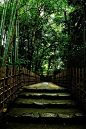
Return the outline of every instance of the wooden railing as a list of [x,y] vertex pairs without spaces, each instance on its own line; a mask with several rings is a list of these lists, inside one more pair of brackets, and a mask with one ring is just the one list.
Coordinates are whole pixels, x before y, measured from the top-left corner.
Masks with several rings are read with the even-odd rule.
[[52,77],[52,82],[58,85],[69,88],[72,92],[75,97],[80,103],[84,108],[86,111],[86,68],[71,68],[66,71],[63,71],[63,72],[56,75],[57,76]]
[[0,79],[0,113],[3,109],[3,108],[7,107],[10,101],[14,100],[17,96],[18,94],[21,90],[22,86],[27,86],[32,84],[39,83],[40,81],[40,76],[39,76],[23,67],[24,68],[14,67],[12,65],[10,69],[7,68],[7,66],[4,66],[4,71],[2,71],[2,75],[0,75],[1,76],[3,77],[1,78]]

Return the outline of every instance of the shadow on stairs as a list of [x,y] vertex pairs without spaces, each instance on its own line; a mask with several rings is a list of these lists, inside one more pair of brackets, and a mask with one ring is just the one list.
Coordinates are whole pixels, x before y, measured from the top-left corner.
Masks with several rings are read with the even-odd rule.
[[5,117],[5,122],[2,123],[1,126],[2,129],[21,129],[39,129],[45,128],[50,129],[61,129],[63,128],[68,129],[66,128],[75,129],[84,129],[86,128],[85,119],[86,121],[86,116],[83,110],[80,106],[79,104],[74,98],[70,92],[67,88],[61,87],[52,83],[44,82],[43,83],[33,84],[35,85],[26,86],[22,87],[21,91],[22,91],[13,103],[11,103],[9,108],[8,108],[7,112],[2,115]]

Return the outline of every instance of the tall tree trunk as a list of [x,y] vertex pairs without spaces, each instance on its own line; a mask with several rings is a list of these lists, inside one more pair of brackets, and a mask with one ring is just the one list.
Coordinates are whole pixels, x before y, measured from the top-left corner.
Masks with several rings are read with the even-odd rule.
[[37,3],[37,8],[38,10],[37,14],[35,18],[36,18],[36,22],[33,30],[32,39],[32,47],[34,48],[35,47],[34,40],[35,42],[35,37],[36,29],[38,25],[40,13],[40,11]]

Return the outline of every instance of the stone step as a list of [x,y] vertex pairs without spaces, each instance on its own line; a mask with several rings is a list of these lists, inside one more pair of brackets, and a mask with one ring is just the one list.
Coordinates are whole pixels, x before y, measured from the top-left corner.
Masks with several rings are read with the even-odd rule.
[[33,108],[40,107],[44,107],[42,108],[49,107],[62,107],[66,108],[69,107],[67,108],[73,107],[77,107],[78,105],[78,103],[74,100],[57,100],[43,99],[30,99],[18,98],[12,105],[12,106],[19,107],[35,107]]
[[34,92],[35,93],[36,92],[41,93],[39,92],[44,92],[48,93],[49,92],[50,93],[61,92],[59,93],[64,92],[64,93],[67,92],[71,92],[66,88],[57,88],[53,89],[55,88],[49,88],[51,89],[44,88],[44,89],[40,87],[39,88],[35,88],[34,86],[34,88],[26,86],[22,87],[23,92]]
[[21,89],[22,93],[19,94],[18,98],[12,103],[11,104],[10,108],[8,109],[6,113],[7,119],[14,121],[24,122],[28,121],[27,122],[47,122],[51,123],[54,122],[58,123],[64,121],[77,121],[78,119],[78,122],[84,121],[86,119],[86,115],[85,114],[80,107],[77,101],[75,101],[70,92],[67,88],[65,88],[58,86],[54,84],[45,82],[46,83],[41,83],[30,86],[25,86]]
[[41,99],[39,98],[50,99],[74,99],[74,97],[69,93],[37,93],[27,92],[23,92],[19,94],[19,97],[22,98],[38,98]]
[[47,108],[43,109],[35,108],[36,109],[32,108],[12,108],[8,110],[7,113],[6,112],[8,118],[12,120],[14,120],[12,119],[19,121],[17,120],[27,121],[27,119],[29,123],[30,120],[35,120],[40,121],[38,120],[45,121],[49,121],[54,122],[54,119],[57,123],[59,119],[61,122],[62,120],[63,119],[67,120],[70,119],[75,120],[76,118],[76,120],[80,119],[81,120],[86,118],[86,116],[82,110],[77,108],[66,109],[62,108],[63,109],[55,108]]

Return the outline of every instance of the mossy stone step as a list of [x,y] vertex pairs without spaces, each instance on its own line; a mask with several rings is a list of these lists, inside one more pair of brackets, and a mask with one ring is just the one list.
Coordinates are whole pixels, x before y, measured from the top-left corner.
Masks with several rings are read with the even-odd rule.
[[25,96],[68,96],[68,97],[72,95],[69,93],[39,93],[27,92],[23,92],[18,95]]
[[65,119],[72,118],[80,118],[85,117],[86,119],[86,116],[81,110],[77,109],[72,109],[74,108],[70,109],[52,109],[54,108],[50,109],[36,109],[30,108],[26,109],[25,107],[25,109],[21,108],[13,108],[7,112],[7,116],[11,118],[11,117],[16,118],[30,118],[28,119],[32,118],[30,119],[35,118],[67,118]]
[[49,93],[62,92],[68,92],[70,90],[66,89],[34,89],[36,88],[32,89],[29,89],[23,88],[24,93],[25,92],[29,91],[27,92],[31,92],[35,93],[33,92],[37,93],[44,92]]
[[26,98],[28,99],[20,98],[16,98],[18,99],[14,102],[17,103],[35,103],[33,102],[37,103],[35,102],[40,103],[73,103],[77,104],[77,101],[68,99],[69,100],[56,100],[52,99],[54,100],[46,99],[32,99]]
[[23,90],[27,90],[32,91],[30,90],[35,91],[33,90],[40,91],[45,91],[43,90],[47,91],[48,90],[53,91],[57,90],[55,91],[62,91],[60,90],[66,91],[64,90],[70,91],[68,89],[54,84],[49,82],[50,83],[46,82],[43,82],[45,83],[38,83],[38,85],[36,84],[27,86],[23,86],[22,88]]
[[42,113],[41,116],[43,118],[57,118],[57,114],[52,112],[44,112],[46,113]]
[[53,100],[47,99],[30,99],[18,98],[12,105],[12,106],[21,107],[34,107],[34,108],[39,106],[40,108],[40,106],[44,108],[45,107],[56,107],[54,106],[59,107],[63,107],[61,106],[66,107],[77,107],[78,105],[78,103],[74,100],[55,100],[51,99]]
[[78,113],[82,113],[83,114],[84,113],[81,109],[77,108],[13,108],[15,107],[11,108],[7,110],[7,114],[13,115],[17,115],[20,116],[25,113],[38,112],[40,114],[47,112],[52,112],[58,114],[64,114],[75,115],[73,114],[79,115],[81,114],[75,114]]
[[23,92],[19,94],[19,97],[24,98],[39,98],[39,99],[41,98],[48,99],[46,98],[51,99],[66,99],[71,98],[69,99],[74,99],[72,95],[69,93],[37,93],[27,92]]
[[38,112],[33,112],[29,113],[26,113],[22,114],[21,118],[22,117],[26,117],[33,118],[39,118],[40,116]]

